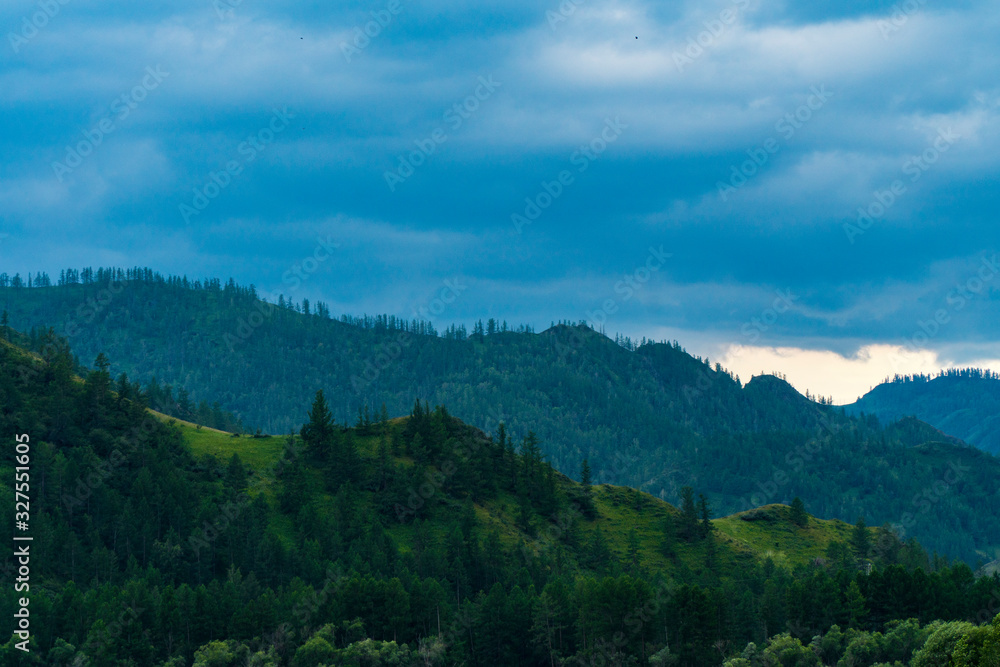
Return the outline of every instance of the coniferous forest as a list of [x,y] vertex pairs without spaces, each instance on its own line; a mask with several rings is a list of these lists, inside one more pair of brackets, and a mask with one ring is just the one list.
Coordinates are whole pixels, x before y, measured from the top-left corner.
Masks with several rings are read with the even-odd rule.
[[867,413],[877,415],[880,419],[891,421],[906,416],[915,416],[965,441],[993,454],[1000,454],[1000,377],[997,373],[973,368],[944,370],[935,375],[896,376],[879,385],[857,401],[845,408],[853,414]]
[[381,317],[333,317],[328,306],[271,292],[265,302],[255,288],[221,280],[164,276],[146,268],[65,269],[59,277],[0,275],[0,304],[6,311],[10,328],[27,332],[29,348],[43,350],[52,336],[66,338],[78,364],[90,366],[98,354],[105,354],[117,383],[122,374],[146,393],[150,406],[176,418],[223,430],[283,434],[301,428],[315,391],[324,389],[333,419],[348,425],[386,410],[392,418],[409,413],[415,397],[446,408],[464,422],[493,434],[501,422],[517,441],[534,431],[545,459],[564,475],[578,479],[582,459],[588,459],[594,481],[631,486],[678,505],[683,487],[697,488],[721,516],[800,497],[814,515],[854,523],[861,515],[873,526],[891,525],[904,540],[913,537],[933,553],[963,560],[973,567],[996,560],[1000,541],[999,461],[916,419],[881,420],[870,414],[849,415],[825,399],[803,396],[777,375],[760,375],[744,382],[710,360],[692,357],[676,342],[612,340],[583,325],[557,324],[542,333],[496,321],[438,331],[430,322]]
[[996,1],[576,0],[461,2],[443,0],[146,2],[26,0],[0,4],[5,50],[0,65],[0,499],[9,535],[0,542],[0,667],[1000,667],[1000,130],[1000,17]]
[[[31,435],[31,651],[17,650],[15,635],[1,650],[11,665],[567,665],[875,665],[990,665],[1000,657],[1000,578],[932,554],[885,528],[814,518],[800,498],[720,518],[701,488],[683,487],[677,507],[632,488],[595,483],[588,459],[580,460],[576,482],[553,469],[533,431],[515,438],[502,423],[488,435],[418,398],[401,418],[382,409],[361,414],[351,426],[335,418],[323,389],[300,407],[302,428],[284,436],[230,433],[178,420],[150,409],[149,391],[111,374],[109,359],[101,354],[81,379],[67,341],[53,336],[35,353],[30,337],[7,328],[0,349],[0,429]],[[18,609],[13,554],[7,552],[0,606],[7,619]],[[8,447],[0,475],[7,506],[13,506],[15,455]]]
[[996,0],[889,0],[885,2],[754,0],[243,1],[151,2],[28,0],[0,3],[4,55],[0,61],[0,500],[9,534],[0,543],[0,667],[1000,667],[1000,96],[1000,14]]

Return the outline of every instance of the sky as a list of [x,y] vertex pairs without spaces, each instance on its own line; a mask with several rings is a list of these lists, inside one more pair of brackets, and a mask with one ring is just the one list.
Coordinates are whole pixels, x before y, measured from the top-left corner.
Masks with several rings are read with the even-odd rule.
[[342,3],[246,0],[157,1],[17,0],[0,5],[0,145],[0,271],[25,273],[88,266],[148,266],[164,273],[238,280],[263,292],[326,301],[334,313],[386,313],[432,320],[439,327],[493,317],[542,330],[557,320],[587,321],[610,334],[671,340],[742,375],[780,370],[798,388],[848,403],[887,376],[972,364],[1000,369],[1000,242],[997,224],[1000,154],[1000,14],[990,2],[709,0],[671,2],[580,0],[485,3],[400,0]]

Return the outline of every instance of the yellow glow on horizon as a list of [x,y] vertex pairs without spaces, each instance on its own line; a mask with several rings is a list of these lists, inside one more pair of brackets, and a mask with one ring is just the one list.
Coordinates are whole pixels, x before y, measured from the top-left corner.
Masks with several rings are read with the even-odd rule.
[[958,364],[942,361],[937,353],[929,350],[910,351],[899,345],[872,345],[863,347],[853,357],[846,357],[832,351],[810,350],[788,347],[759,347],[731,345],[719,361],[726,368],[739,376],[744,383],[756,375],[781,372],[798,391],[831,398],[836,405],[851,403],[887,378],[895,375],[924,374],[935,374],[942,369],[971,366],[995,370],[1000,369],[1000,360],[988,359],[966,364]]

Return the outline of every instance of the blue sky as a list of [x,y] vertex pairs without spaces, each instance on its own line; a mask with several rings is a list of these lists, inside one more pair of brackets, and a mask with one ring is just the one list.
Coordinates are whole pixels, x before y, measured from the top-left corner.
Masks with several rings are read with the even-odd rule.
[[[0,259],[8,273],[97,265],[147,265],[163,272],[222,277],[330,303],[335,313],[424,313],[450,281],[460,287],[453,302],[432,317],[440,326],[492,316],[541,328],[559,319],[599,321],[609,333],[673,339],[742,373],[782,369],[798,387],[848,401],[887,374],[974,363],[997,367],[1000,267],[996,268],[1000,97],[1000,12],[988,2],[786,2],[759,0],[660,3],[600,0],[480,3],[407,0],[335,4],[252,0],[128,3],[115,1],[38,0],[0,6],[0,145]],[[297,286],[287,276],[296,266],[312,269]],[[309,260],[323,244],[335,248],[322,263]]]

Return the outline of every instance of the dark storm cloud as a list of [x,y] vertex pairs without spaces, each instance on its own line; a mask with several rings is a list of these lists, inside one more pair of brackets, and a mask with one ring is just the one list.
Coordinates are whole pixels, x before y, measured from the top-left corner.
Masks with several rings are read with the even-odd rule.
[[[637,334],[671,328],[721,342],[746,342],[738,331],[786,288],[799,295],[795,312],[771,327],[760,343],[850,351],[867,342],[897,342],[930,315],[997,250],[998,18],[986,3],[793,3],[740,0],[709,3],[575,2],[479,4],[397,0],[358,5],[224,0],[185,3],[53,2],[4,5],[0,17],[6,36],[0,61],[0,147],[0,217],[3,269],[12,273],[94,264],[149,264],[162,271],[227,277],[273,289],[320,237],[336,236],[342,247],[302,292],[350,312],[386,311],[409,316],[445,281],[460,277],[470,285],[446,316],[464,321],[492,315],[545,327],[551,320],[585,318],[607,298],[621,301],[605,327]],[[988,282],[927,345],[952,351],[995,343],[996,283]],[[674,256],[626,300],[616,286],[661,246]],[[511,220],[548,199],[529,226]]]

